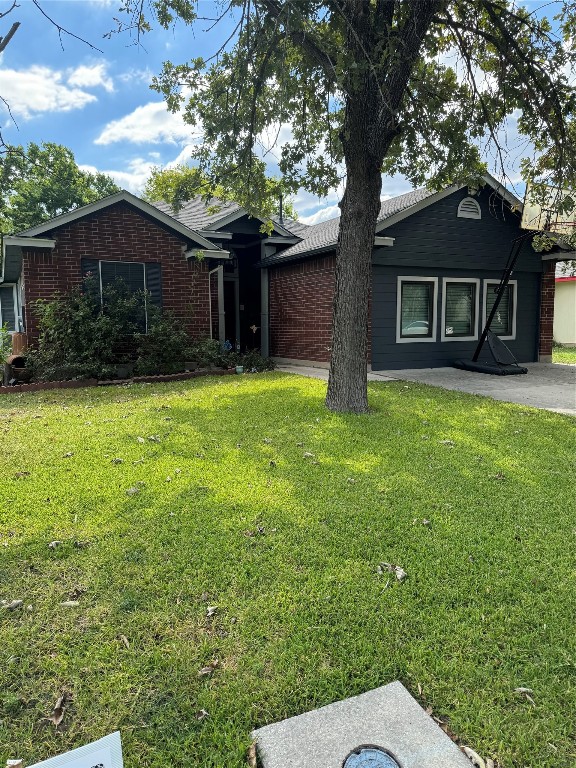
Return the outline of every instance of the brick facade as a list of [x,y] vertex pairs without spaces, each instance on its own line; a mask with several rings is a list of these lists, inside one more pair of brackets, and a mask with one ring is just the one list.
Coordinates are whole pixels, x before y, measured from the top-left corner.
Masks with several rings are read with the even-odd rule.
[[66,292],[81,283],[81,258],[111,261],[160,262],[162,272],[162,306],[176,315],[193,337],[209,336],[208,261],[187,260],[183,252],[186,243],[184,239],[165,229],[125,203],[118,204],[54,230],[50,235],[57,241],[54,250],[24,249],[22,271],[25,300],[24,312],[26,329],[30,339],[34,341],[38,333],[32,305],[37,299],[50,299],[57,293]]
[[270,356],[322,362],[328,362],[330,358],[333,296],[335,276],[335,255],[330,255],[280,267],[269,269],[270,319]]
[[551,361],[553,342],[554,309],[555,291],[555,274],[556,262],[552,260],[543,262],[543,269],[541,286],[540,311],[539,359],[543,362]]

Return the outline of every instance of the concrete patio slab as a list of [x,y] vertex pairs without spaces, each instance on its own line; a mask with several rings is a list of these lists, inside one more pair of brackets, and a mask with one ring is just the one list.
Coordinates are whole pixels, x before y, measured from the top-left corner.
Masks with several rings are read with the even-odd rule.
[[392,766],[402,768],[470,768],[471,763],[454,743],[426,713],[400,682],[396,681],[377,689],[259,729],[253,732],[263,768],[342,768],[348,756],[362,746],[381,749],[395,761],[382,757],[379,763],[374,757],[364,759],[360,756],[346,763],[361,766]]
[[448,389],[486,396],[494,399],[576,416],[576,366],[547,363],[527,363],[528,375],[500,376],[469,372],[450,367],[429,369],[413,369],[393,371],[383,371],[372,374],[377,378],[381,376],[384,381],[395,379],[419,382]]
[[[529,371],[527,375],[499,376],[470,372],[450,367],[438,368],[373,371],[368,374],[368,381],[382,381],[403,380],[423,383],[451,390],[486,396],[498,400],[552,411],[576,417],[576,366],[547,363],[527,363]],[[328,370],[309,366],[281,365],[278,370],[324,380],[328,380]]]

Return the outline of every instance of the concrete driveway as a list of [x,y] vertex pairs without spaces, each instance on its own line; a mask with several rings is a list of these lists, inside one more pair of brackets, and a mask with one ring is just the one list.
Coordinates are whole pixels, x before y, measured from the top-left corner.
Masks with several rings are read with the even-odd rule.
[[[448,389],[486,396],[495,399],[576,416],[576,366],[545,363],[527,363],[529,371],[526,375],[501,376],[480,374],[449,367],[429,369],[412,369],[371,372],[368,376],[369,380],[378,381],[403,380],[419,382]],[[328,373],[325,369],[295,366],[279,366],[279,370],[318,378],[327,379]]]

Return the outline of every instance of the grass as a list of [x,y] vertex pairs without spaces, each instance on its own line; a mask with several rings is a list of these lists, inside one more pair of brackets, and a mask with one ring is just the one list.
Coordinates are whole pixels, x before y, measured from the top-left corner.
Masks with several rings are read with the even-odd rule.
[[576,365],[576,347],[569,347],[561,345],[554,345],[552,353],[552,359],[553,363],[558,363]]
[[[329,414],[323,407],[324,383],[295,376],[267,374],[169,384],[14,395],[0,400],[0,432],[3,438],[0,519],[0,599],[23,599],[23,609],[0,609],[0,763],[17,756],[29,764],[121,729],[126,768],[242,768],[252,729],[399,679],[462,740],[506,768],[566,768],[576,763],[575,705],[574,558],[576,543],[573,496],[574,422],[567,417],[421,385],[398,382],[370,384],[371,415],[358,417]],[[46,720],[64,690],[73,697],[58,728]],[[409,575],[403,583],[376,571],[380,561],[401,565]],[[198,671],[218,658],[213,674],[200,677]],[[533,704],[515,688],[532,688]]]

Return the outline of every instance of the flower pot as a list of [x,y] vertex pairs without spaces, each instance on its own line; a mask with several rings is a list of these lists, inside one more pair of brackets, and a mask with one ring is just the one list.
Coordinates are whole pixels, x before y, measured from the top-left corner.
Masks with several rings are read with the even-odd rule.
[[239,365],[235,367],[236,374],[243,374],[244,372],[244,367],[240,365]]

